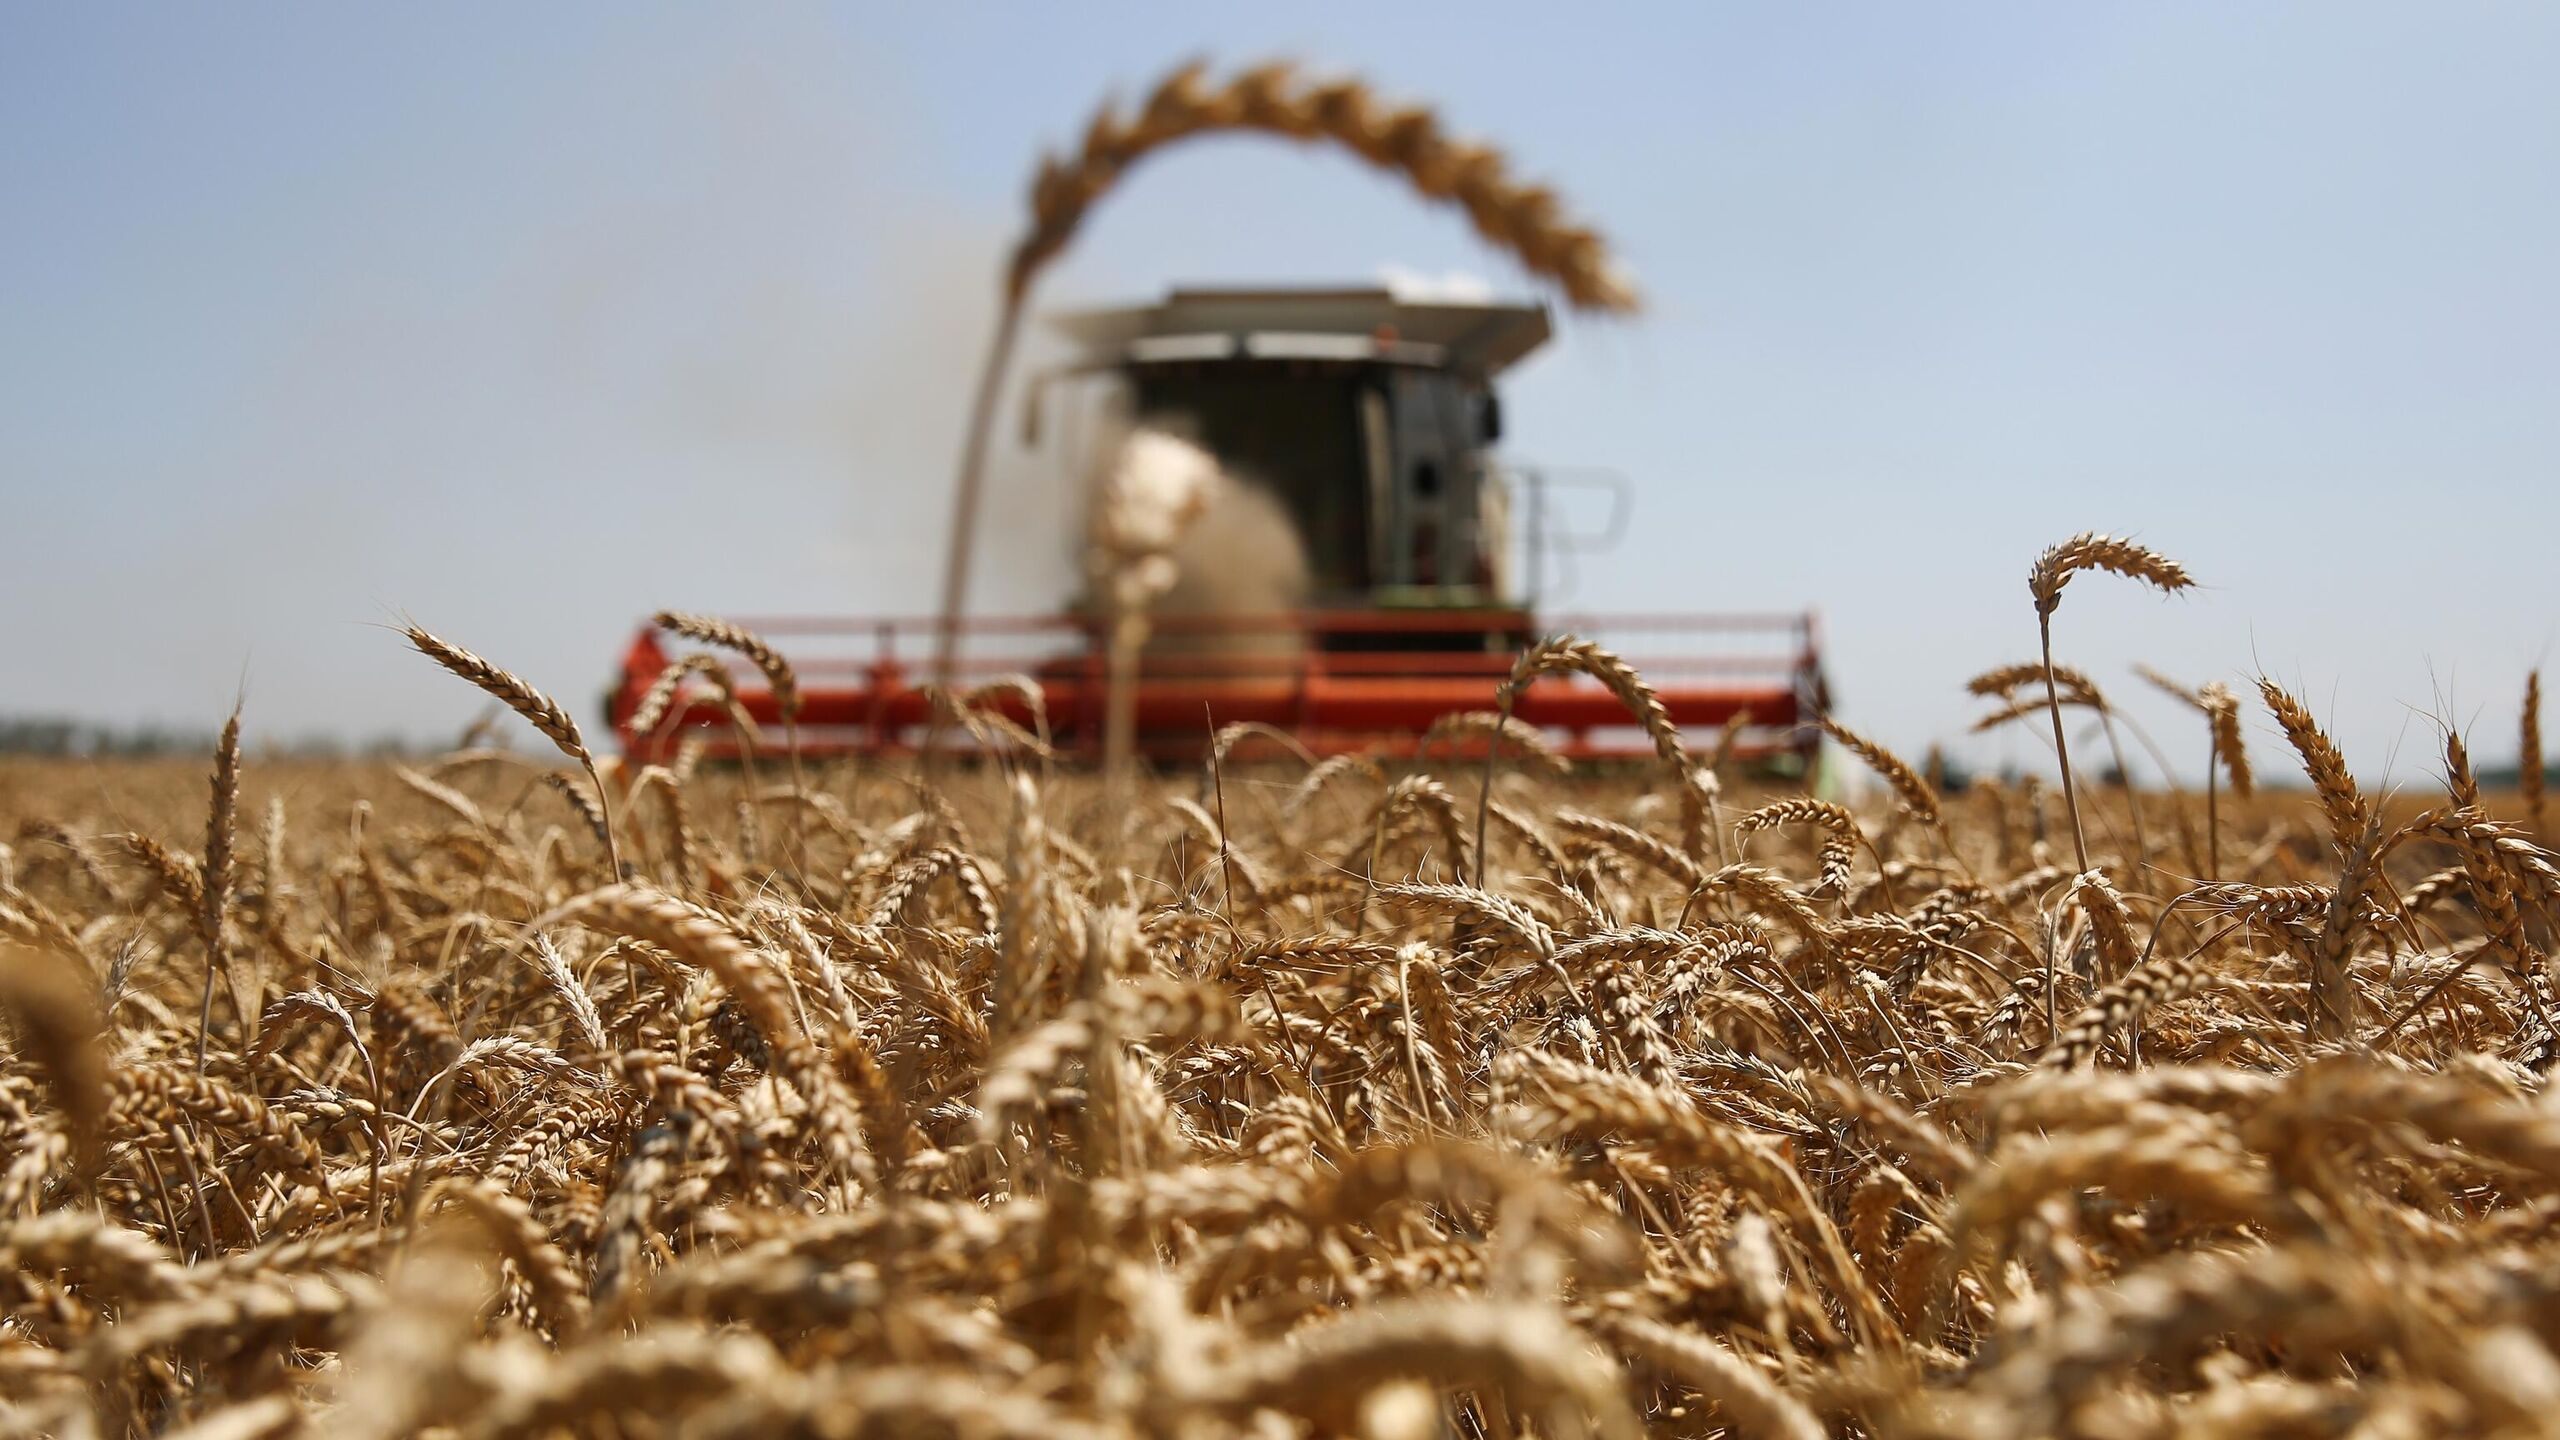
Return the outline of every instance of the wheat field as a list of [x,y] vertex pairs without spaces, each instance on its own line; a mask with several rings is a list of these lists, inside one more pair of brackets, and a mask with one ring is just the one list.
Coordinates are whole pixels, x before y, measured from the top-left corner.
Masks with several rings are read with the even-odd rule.
[[[10,1039],[0,1083],[0,1398],[8,1434],[256,1436],[2040,1436],[2549,1435],[2560,1420],[2560,1118],[2548,1102],[2554,868],[2538,789],[2486,803],[2454,738],[2440,795],[2369,795],[2293,696],[2181,685],[2212,792],[1975,783],[1960,793],[1837,725],[1838,756],[1871,776],[1848,804],[1752,782],[1713,738],[1678,735],[1616,657],[1568,638],[1541,643],[1513,674],[1608,685],[1655,740],[1644,765],[1577,775],[1496,712],[1443,727],[1494,755],[1396,771],[1355,756],[1307,766],[1232,732],[1189,774],[1077,771],[987,708],[960,707],[992,751],[982,763],[624,767],[530,681],[414,629],[417,649],[528,719],[559,755],[474,746],[416,766],[242,763],[236,720],[207,767],[14,765],[0,772],[0,988]],[[2094,678],[2038,660],[1975,679],[1988,718],[2089,737],[2113,712]],[[2042,557],[2030,593],[2049,641],[2066,580],[2093,569],[2177,589],[2185,572],[2126,542],[2079,536]],[[789,685],[788,663],[733,626],[666,617]]]
[[[748,740],[735,686],[757,673],[785,719],[745,766],[624,764],[531,678],[412,625],[410,646],[522,720],[548,751],[466,743],[416,766],[244,761],[237,714],[203,765],[0,764],[0,1435],[73,1437],[1228,1437],[2384,1437],[2560,1435],[2560,1113],[2548,1100],[2559,879],[2542,792],[2538,685],[2519,707],[2526,789],[2485,797],[2453,732],[2435,793],[2368,794],[2308,708],[2274,683],[2146,674],[2192,721],[2164,742],[2200,789],[2125,789],[2116,705],[2068,659],[2071,582],[2186,590],[2184,568],[2132,541],[2076,535],[2035,558],[2012,667],[1946,681],[2052,747],[2059,782],[1965,785],[1826,721],[1855,791],[1776,787],[1735,763],[1733,735],[1682,735],[1625,662],[1571,636],[1542,641],[1415,766],[1293,759],[1262,736],[1222,731],[1193,770],[1145,774],[1131,758],[1126,692],[1190,497],[1138,482],[1107,491],[1093,546],[1118,689],[1102,767],[1072,766],[984,692],[946,701],[978,762],[804,756],[788,659],[719,618],[667,612],[661,626],[708,649],[673,666],[643,725],[709,712]],[[959,609],[989,422],[1032,284],[1127,168],[1192,135],[1244,130],[1339,146],[1449,205],[1577,305],[1620,311],[1635,295],[1597,236],[1426,111],[1273,65],[1213,85],[1186,69],[1039,170],[960,465],[944,611]],[[1605,686],[1651,742],[1643,764],[1578,772],[1508,714],[1526,684]]]

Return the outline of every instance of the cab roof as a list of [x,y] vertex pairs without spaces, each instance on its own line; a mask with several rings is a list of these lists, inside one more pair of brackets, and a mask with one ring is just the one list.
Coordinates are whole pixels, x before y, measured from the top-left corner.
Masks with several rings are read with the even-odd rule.
[[1405,298],[1388,288],[1324,289],[1177,289],[1156,304],[1064,312],[1049,317],[1050,326],[1084,348],[1086,364],[1117,364],[1164,359],[1220,359],[1239,355],[1353,360],[1380,359],[1438,365],[1491,377],[1533,351],[1553,333],[1548,311],[1543,303],[1467,303]]

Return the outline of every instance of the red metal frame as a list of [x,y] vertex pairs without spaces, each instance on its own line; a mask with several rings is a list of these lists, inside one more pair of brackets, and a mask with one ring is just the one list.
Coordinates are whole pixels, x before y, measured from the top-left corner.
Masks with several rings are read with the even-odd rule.
[[[1532,624],[1520,610],[1312,610],[1259,616],[1159,616],[1139,674],[1136,713],[1141,746],[1157,759],[1196,759],[1211,727],[1249,720],[1287,731],[1317,755],[1364,749],[1411,755],[1432,723],[1446,714],[1494,709],[1496,688],[1533,633],[1567,632],[1604,643],[1638,667],[1680,727],[1712,730],[1747,710],[1746,753],[1812,755],[1820,737],[1811,723],[1828,703],[1813,614],[1578,616]],[[798,724],[804,750],[814,753],[907,752],[922,743],[932,712],[925,688],[936,621],[926,617],[860,620],[769,617],[741,621],[791,655],[804,694]],[[1052,737],[1062,750],[1088,753],[1098,746],[1106,692],[1105,648],[1099,625],[1082,616],[1058,615],[967,620],[955,681],[964,688],[1007,674],[1030,677],[1041,692]],[[1557,733],[1565,753],[1595,758],[1647,753],[1643,738],[1615,697],[1581,676],[1537,681],[1515,704],[1518,718]],[[665,760],[688,728],[704,728],[714,756],[735,753],[735,738],[715,706],[678,704],[651,735],[632,733],[627,717],[673,657],[657,629],[644,627],[629,646],[607,711],[627,755],[640,762]],[[731,666],[741,705],[760,727],[779,726],[778,707],[751,668]],[[1006,693],[987,702],[1026,728],[1033,716],[1019,697]],[[957,725],[944,727],[944,744],[972,744]]]

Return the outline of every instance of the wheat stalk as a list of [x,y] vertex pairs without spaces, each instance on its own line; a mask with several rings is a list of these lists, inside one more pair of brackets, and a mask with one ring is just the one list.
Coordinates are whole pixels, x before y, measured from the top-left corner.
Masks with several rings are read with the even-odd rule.
[[2067,811],[2071,820],[2077,867],[2082,873],[2090,869],[2085,834],[2060,714],[2059,685],[2052,655],[2051,619],[2073,574],[2094,568],[2144,582],[2166,593],[2177,593],[2193,584],[2183,567],[2156,552],[2125,539],[2084,532],[2044,550],[2031,569],[2029,588],[2038,618],[2044,682]]

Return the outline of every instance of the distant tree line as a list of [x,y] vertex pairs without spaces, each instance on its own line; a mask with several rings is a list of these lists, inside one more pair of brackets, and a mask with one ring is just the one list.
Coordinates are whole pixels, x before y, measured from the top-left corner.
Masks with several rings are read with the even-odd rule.
[[[206,755],[215,745],[215,732],[211,729],[169,727],[156,724],[117,725],[59,717],[0,715],[0,756],[72,759],[139,758]],[[261,755],[312,759],[402,757],[416,753],[418,746],[403,737],[385,736],[354,742],[336,736],[312,735],[282,741],[264,740],[256,747]]]

